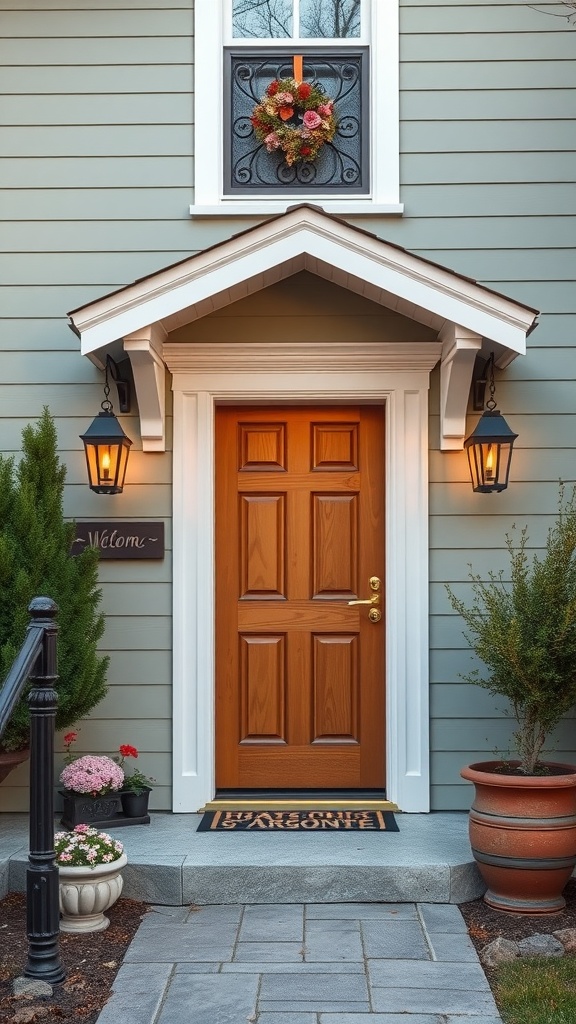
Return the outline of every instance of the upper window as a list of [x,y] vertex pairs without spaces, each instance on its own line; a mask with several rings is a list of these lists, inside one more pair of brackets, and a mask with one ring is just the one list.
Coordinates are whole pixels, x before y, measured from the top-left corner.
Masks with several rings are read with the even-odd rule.
[[296,200],[311,199],[331,212],[402,212],[398,202],[398,67],[397,0],[195,0],[195,201],[190,211],[195,214],[280,212]]
[[276,39],[280,38],[331,39],[359,38],[361,31],[361,12],[362,0],[232,0],[232,34],[234,38]]

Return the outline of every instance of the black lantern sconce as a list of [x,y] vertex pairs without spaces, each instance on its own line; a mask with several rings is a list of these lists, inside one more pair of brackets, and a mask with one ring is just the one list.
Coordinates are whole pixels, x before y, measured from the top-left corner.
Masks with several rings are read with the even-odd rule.
[[493,352],[485,363],[482,373],[474,382],[474,409],[483,409],[486,383],[489,387],[490,397],[486,403],[486,408],[472,433],[463,443],[467,452],[473,490],[482,493],[500,492],[507,488],[510,468],[513,445],[518,435],[512,431],[496,406],[494,376],[494,357]]
[[106,359],[104,394],[105,398],[101,404],[101,411],[81,437],[85,449],[90,489],[100,494],[115,494],[122,493],[130,449],[132,442],[124,432],[114,413],[110,397],[109,373],[117,386],[120,412],[128,412],[130,408],[129,382],[120,378],[118,374],[118,367],[109,354]]

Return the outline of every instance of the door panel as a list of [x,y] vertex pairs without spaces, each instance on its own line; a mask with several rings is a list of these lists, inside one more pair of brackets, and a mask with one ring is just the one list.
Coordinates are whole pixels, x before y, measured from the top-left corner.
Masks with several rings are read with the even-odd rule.
[[221,408],[216,415],[216,759],[218,788],[381,788],[384,784],[384,620],[371,622],[368,606],[349,606],[347,601],[372,597],[368,579],[374,575],[384,580],[384,417],[382,407]]

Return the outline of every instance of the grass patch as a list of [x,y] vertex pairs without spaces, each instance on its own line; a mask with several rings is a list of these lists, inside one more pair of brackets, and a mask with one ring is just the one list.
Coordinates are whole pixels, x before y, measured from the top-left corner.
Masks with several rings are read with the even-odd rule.
[[561,958],[548,959],[540,958],[523,958],[501,966],[497,971],[494,989],[495,997],[505,1024],[576,1024],[576,958],[568,955]]

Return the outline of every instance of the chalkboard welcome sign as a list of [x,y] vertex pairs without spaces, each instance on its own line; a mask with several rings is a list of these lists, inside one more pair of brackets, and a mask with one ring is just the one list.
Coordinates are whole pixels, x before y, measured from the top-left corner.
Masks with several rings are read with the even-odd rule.
[[164,522],[107,522],[100,521],[96,522],[76,522],[76,538],[72,546],[72,554],[77,554],[89,546],[98,548],[101,559],[162,559],[165,553],[164,542]]

